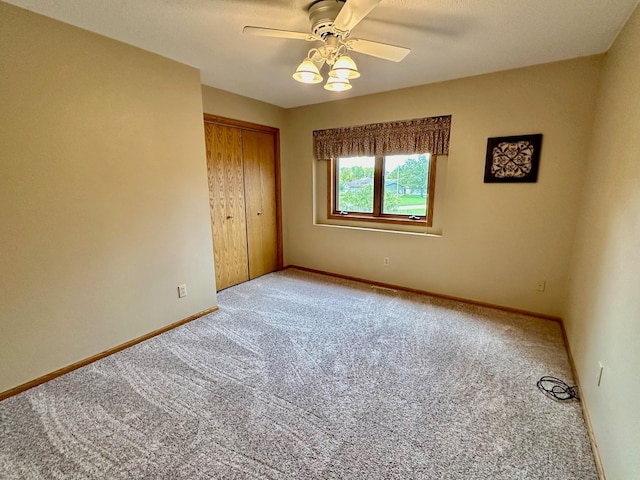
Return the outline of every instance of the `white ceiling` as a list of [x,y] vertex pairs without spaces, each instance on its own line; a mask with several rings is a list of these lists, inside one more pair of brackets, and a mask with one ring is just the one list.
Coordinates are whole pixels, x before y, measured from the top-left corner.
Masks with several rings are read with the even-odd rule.
[[243,26],[249,25],[307,32],[309,28],[307,10],[312,0],[6,0],[4,1],[124,42],[198,68],[204,84],[287,108],[497,71],[605,52],[640,0],[383,0],[353,31],[352,36],[408,47],[412,51],[400,64],[353,53],[362,77],[352,81],[353,89],[347,92],[328,92],[319,85],[305,85],[294,81],[291,76],[298,64],[315,44],[310,42],[242,35]]

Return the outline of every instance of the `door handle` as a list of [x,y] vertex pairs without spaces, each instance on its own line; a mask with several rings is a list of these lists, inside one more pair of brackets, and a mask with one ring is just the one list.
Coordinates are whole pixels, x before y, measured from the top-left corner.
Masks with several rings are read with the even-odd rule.
[[263,212],[259,211],[258,210],[257,215],[262,215],[262,213]]
[[234,218],[230,215],[227,215],[226,218],[227,219],[229,219]]

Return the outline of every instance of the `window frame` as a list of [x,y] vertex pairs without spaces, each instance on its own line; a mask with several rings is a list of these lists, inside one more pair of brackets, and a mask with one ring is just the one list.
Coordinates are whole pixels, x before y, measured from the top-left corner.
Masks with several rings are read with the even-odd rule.
[[407,225],[431,227],[433,223],[433,217],[436,177],[437,155],[430,154],[427,184],[427,215],[417,220],[409,218],[405,215],[383,213],[384,163],[384,156],[375,156],[374,169],[374,188],[373,213],[351,212],[344,214],[337,210],[338,200],[338,177],[337,158],[332,158],[328,163],[327,169],[329,189],[328,193],[327,218],[334,220],[349,220],[391,224],[396,225]]

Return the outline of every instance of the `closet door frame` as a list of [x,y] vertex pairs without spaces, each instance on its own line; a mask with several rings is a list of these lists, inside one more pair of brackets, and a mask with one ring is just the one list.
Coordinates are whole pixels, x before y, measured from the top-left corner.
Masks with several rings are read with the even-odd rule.
[[283,270],[283,264],[282,220],[281,195],[280,155],[280,132],[278,128],[258,124],[229,118],[210,114],[204,114],[204,123],[208,123],[237,128],[244,130],[254,131],[273,135],[274,139],[275,185],[276,213],[277,261],[277,270]]

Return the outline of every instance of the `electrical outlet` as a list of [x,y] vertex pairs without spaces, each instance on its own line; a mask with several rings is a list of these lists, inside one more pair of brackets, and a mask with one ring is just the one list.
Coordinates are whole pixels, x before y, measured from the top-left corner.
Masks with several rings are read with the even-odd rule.
[[544,292],[546,287],[546,280],[539,280],[537,284],[537,291],[542,292]]
[[390,264],[390,258],[388,257],[384,257],[383,260],[383,265],[385,266],[389,266]]
[[598,362],[599,367],[599,371],[598,375],[597,384],[598,388],[601,384],[602,378],[604,366],[603,366],[602,362]]
[[181,298],[186,297],[187,295],[187,288],[186,284],[184,284],[178,286],[178,297]]

